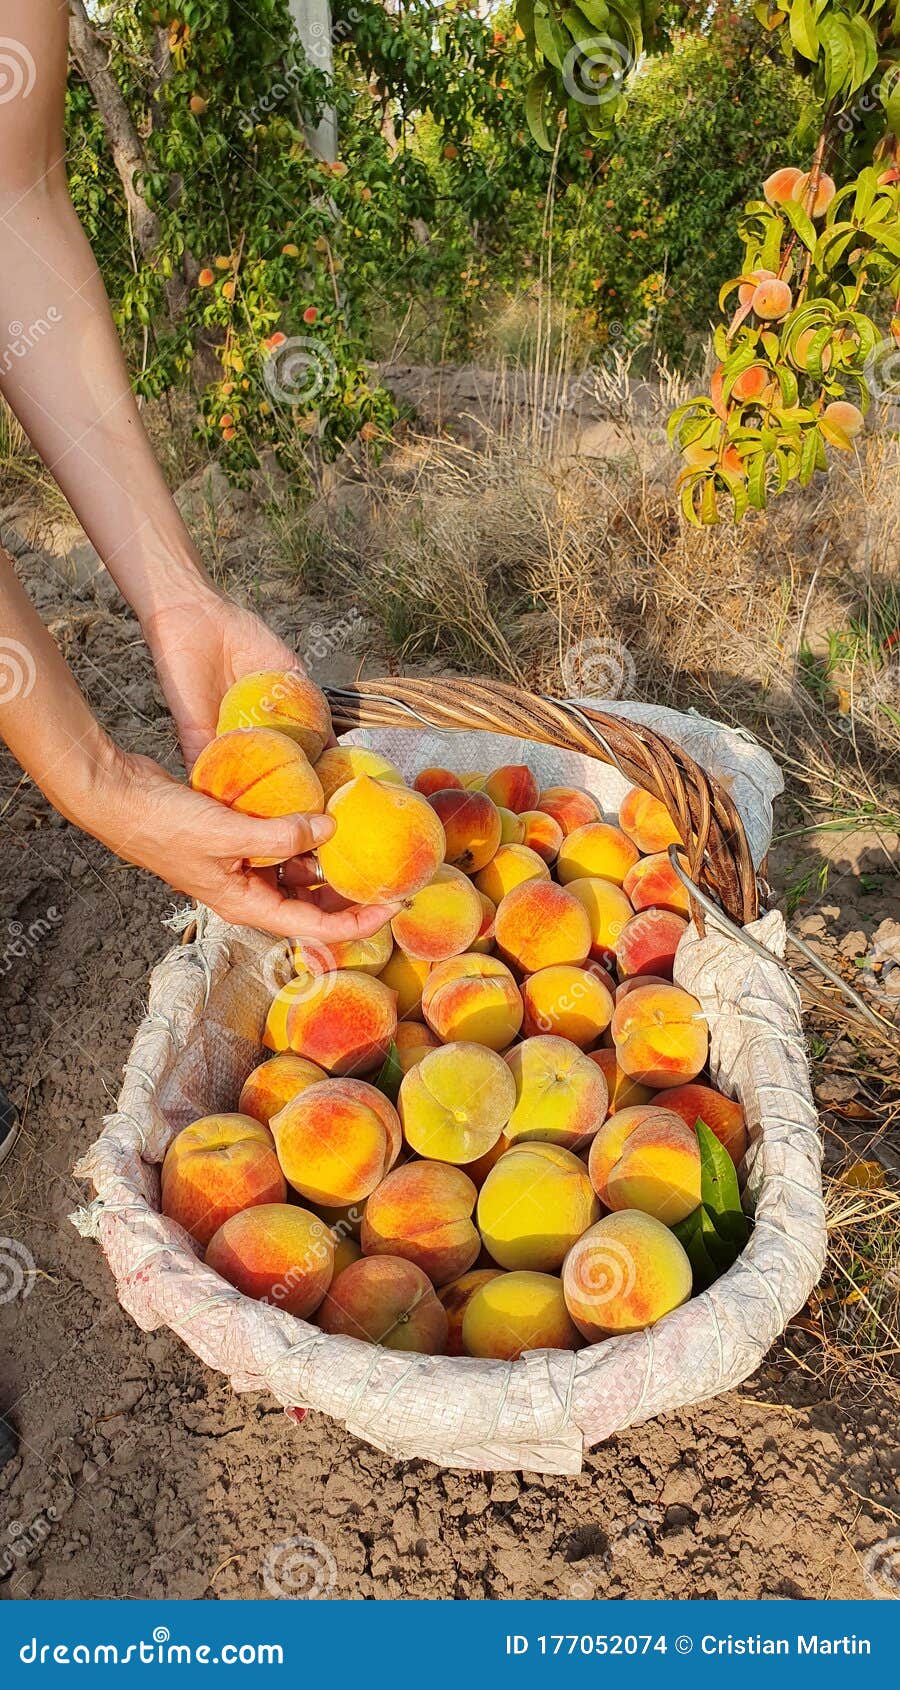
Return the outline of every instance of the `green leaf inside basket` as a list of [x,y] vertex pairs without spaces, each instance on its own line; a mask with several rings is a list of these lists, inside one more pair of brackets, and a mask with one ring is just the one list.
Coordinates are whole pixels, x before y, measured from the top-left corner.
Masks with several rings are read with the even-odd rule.
[[704,1121],[698,1118],[696,1125],[701,1161],[701,1201],[696,1209],[672,1229],[685,1249],[691,1262],[695,1291],[704,1290],[737,1259],[749,1236],[750,1224],[742,1210],[737,1176],[731,1157]]
[[391,1102],[396,1104],[403,1076],[403,1070],[400,1063],[397,1045],[392,1041],[385,1061],[374,1082],[376,1086]]

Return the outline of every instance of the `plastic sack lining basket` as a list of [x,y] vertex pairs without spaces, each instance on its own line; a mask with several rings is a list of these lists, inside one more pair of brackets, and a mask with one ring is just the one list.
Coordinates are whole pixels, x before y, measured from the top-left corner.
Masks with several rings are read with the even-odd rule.
[[[675,980],[700,1000],[710,1025],[712,1082],[743,1103],[751,1137],[741,1176],[754,1231],[738,1262],[709,1289],[647,1330],[570,1352],[536,1351],[511,1362],[405,1354],[326,1334],[282,1310],[245,1298],[202,1263],[185,1231],[159,1213],[159,1164],[173,1134],[200,1115],[233,1109],[244,1077],[261,1058],[260,1041],[268,999],[292,971],[286,945],[200,910],[194,941],[174,948],[152,972],[148,1014],[136,1033],[116,1111],[75,1172],[95,1186],[96,1199],[72,1218],[82,1233],[100,1240],[123,1307],[144,1331],[167,1326],[205,1363],[229,1376],[236,1391],[268,1389],[286,1408],[323,1410],[356,1435],[399,1459],[424,1458],[452,1468],[579,1472],[584,1450],[626,1427],[732,1388],[753,1372],[818,1279],[826,1254],[819,1137],[802,1036],[798,993],[782,968],[745,946],[696,905],[676,958]],[[697,716],[640,704],[547,701],[492,682],[430,679],[366,683],[329,694],[337,732],[381,751],[408,776],[434,763],[465,771],[527,761],[542,783],[588,787],[609,819],[628,787],[640,784],[664,800],[688,843],[692,879],[771,954],[783,956],[786,929],[779,913],[758,914],[757,873],[768,846],[780,771],[750,737]]]

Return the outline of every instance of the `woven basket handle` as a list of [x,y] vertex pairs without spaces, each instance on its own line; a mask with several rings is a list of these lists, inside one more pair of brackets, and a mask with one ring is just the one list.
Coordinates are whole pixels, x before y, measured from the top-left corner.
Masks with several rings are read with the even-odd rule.
[[[357,728],[421,726],[446,731],[484,730],[532,740],[591,757],[618,769],[632,784],[641,786],[661,800],[678,827],[685,844],[691,876],[739,927],[757,918],[759,907],[757,878],[741,817],[730,795],[676,744],[656,731],[591,708],[542,697],[491,679],[427,678],[381,679],[344,688],[326,688],[336,732]],[[693,912],[702,929],[702,911],[695,900]]]

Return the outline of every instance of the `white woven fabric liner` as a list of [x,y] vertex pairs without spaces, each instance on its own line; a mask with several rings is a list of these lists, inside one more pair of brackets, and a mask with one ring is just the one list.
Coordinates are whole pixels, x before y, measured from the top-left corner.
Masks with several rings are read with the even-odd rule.
[[[826,1256],[820,1144],[795,989],[784,973],[711,924],[702,940],[691,926],[678,951],[675,979],[700,999],[711,1025],[711,1079],[744,1105],[752,1141],[742,1171],[755,1230],[739,1261],[713,1287],[644,1332],[613,1338],[577,1352],[535,1351],[513,1363],[402,1354],[324,1333],[288,1313],[246,1298],[202,1264],[187,1233],[159,1213],[159,1165],[172,1135],[202,1114],[234,1109],[243,1079],[261,1057],[260,1041],[267,1004],[276,985],[292,973],[284,945],[202,911],[196,943],[172,949],[151,974],[148,1014],[137,1029],[115,1115],[74,1171],[93,1184],[97,1199],[71,1217],[80,1232],[99,1240],[115,1278],[119,1301],[144,1331],[167,1326],[206,1364],[228,1375],[236,1391],[268,1390],[286,1407],[310,1407],[329,1414],[361,1438],[400,1459],[423,1458],[448,1467],[578,1473],[585,1449],[625,1428],[732,1388],[752,1373],[819,1278]],[[612,820],[628,784],[615,770],[580,756],[486,732],[354,731],[345,740],[377,747],[409,776],[431,763],[466,771],[526,760],[544,785],[566,783],[588,787]],[[664,732],[728,787],[741,812],[757,864],[767,849],[780,773],[768,755],[747,736],[698,716],[618,701],[601,707]],[[782,916],[769,912],[749,929],[771,952],[784,954]]]

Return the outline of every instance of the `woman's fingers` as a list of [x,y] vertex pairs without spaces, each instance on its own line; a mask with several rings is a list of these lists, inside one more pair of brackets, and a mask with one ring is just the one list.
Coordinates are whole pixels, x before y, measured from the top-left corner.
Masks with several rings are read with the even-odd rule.
[[385,925],[398,910],[399,905],[353,906],[334,913],[323,911],[303,895],[291,896],[262,874],[236,874],[214,906],[224,919],[240,924],[250,925],[280,937],[318,940],[325,943],[368,938]]
[[214,841],[209,842],[216,854],[240,860],[269,858],[285,863],[295,858],[306,856],[331,837],[335,827],[334,820],[324,815],[297,815],[279,818],[265,819],[242,815],[233,810],[225,810]]

